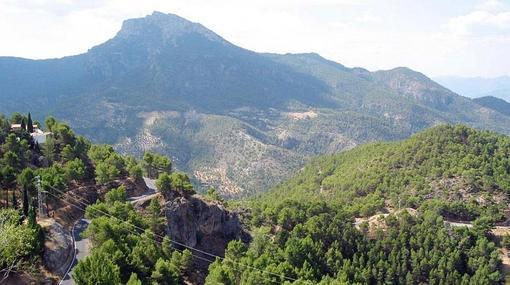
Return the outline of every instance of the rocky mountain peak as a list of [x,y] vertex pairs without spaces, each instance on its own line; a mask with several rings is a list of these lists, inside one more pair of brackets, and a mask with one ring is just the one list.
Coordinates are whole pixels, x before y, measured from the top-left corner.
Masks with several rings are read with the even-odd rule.
[[195,34],[206,38],[211,41],[226,42],[225,40],[215,33],[200,24],[189,21],[177,15],[169,13],[167,14],[156,11],[152,13],[152,14],[142,18],[129,19],[124,21],[121,29],[115,37],[120,39],[141,38],[145,38],[152,35],[158,35],[164,40],[168,40],[175,39],[183,35],[190,34]]
[[406,67],[398,67],[393,69],[377,71],[373,73],[374,79],[378,82],[407,97],[412,98],[423,104],[437,109],[444,110],[454,99],[457,95],[449,90],[438,84],[422,73],[418,72]]

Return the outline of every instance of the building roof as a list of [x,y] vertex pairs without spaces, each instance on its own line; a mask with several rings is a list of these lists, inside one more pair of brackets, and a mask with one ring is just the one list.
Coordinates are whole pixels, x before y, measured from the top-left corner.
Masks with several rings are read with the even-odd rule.
[[[21,124],[11,124],[11,129],[19,129],[21,128]],[[34,129],[38,129],[39,128],[38,124],[33,124]]]

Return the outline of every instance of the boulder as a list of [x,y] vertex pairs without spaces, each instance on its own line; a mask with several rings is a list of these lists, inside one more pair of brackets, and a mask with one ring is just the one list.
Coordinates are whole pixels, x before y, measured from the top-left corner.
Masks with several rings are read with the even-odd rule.
[[47,219],[40,223],[43,228],[45,236],[43,256],[43,263],[50,272],[56,275],[61,276],[65,273],[74,256],[74,249],[72,237],[68,231],[59,223],[51,219]]

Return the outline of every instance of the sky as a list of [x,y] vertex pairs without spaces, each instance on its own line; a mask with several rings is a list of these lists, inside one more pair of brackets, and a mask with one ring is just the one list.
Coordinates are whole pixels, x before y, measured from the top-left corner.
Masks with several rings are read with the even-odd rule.
[[142,17],[155,11],[176,14],[194,22],[199,22],[233,43],[245,48],[261,52],[291,53],[316,52],[327,58],[351,67],[358,66],[371,70],[388,69],[400,66],[406,66],[424,73],[429,76],[441,76],[445,75],[491,77],[510,75],[510,0],[298,0],[204,0],[42,0],[0,0],[0,34],[2,38],[0,46],[0,55],[40,59],[60,57],[82,53],[114,36],[125,19]]

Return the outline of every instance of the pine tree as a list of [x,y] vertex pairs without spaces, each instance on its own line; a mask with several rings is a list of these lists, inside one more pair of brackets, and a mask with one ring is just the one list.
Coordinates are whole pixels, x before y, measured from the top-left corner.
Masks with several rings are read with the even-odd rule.
[[26,123],[24,117],[21,121],[21,129],[23,130],[27,130],[27,128]]
[[29,168],[25,168],[17,177],[17,183],[19,187],[22,191],[23,195],[22,205],[23,209],[23,213],[25,217],[28,215],[29,207],[29,191],[33,190],[34,189],[33,182],[34,178],[34,174],[33,170]]
[[29,111],[28,115],[27,130],[30,133],[34,132],[33,122],[31,117],[31,113]]

